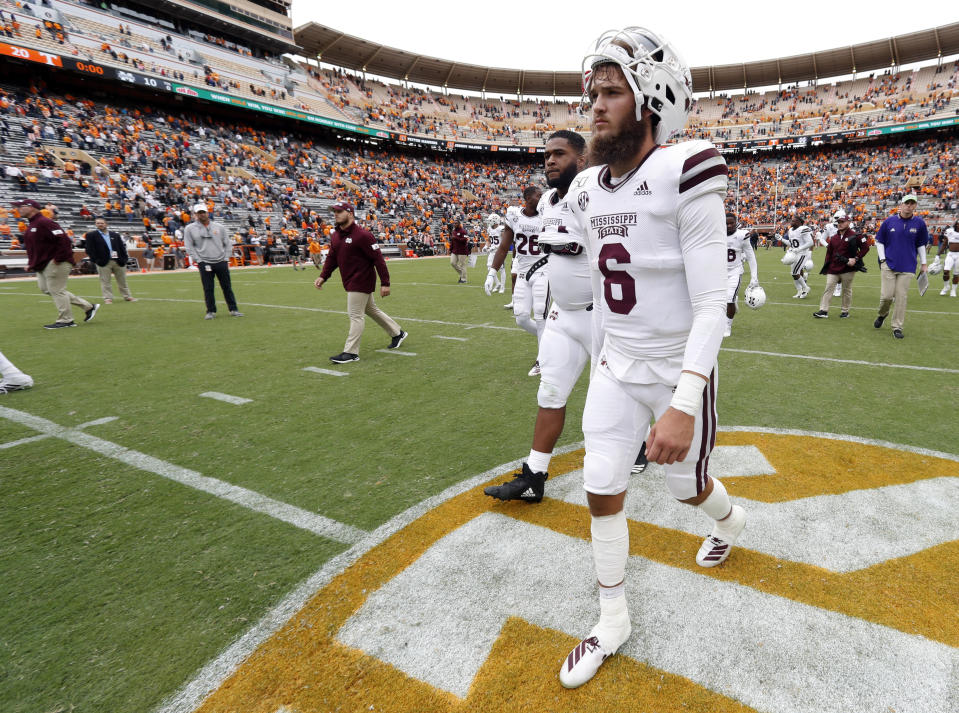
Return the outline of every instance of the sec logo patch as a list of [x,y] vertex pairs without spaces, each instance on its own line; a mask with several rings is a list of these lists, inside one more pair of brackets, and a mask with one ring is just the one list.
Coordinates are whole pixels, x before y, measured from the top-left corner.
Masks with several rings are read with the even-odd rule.
[[626,584],[634,631],[628,641],[582,689],[563,690],[557,676],[562,660],[598,618],[598,601],[590,551],[590,522],[581,479],[582,450],[553,458],[544,501],[536,505],[496,502],[482,494],[483,483],[423,508],[400,529],[384,526],[385,536],[322,584],[303,607],[223,676],[198,710],[297,713],[320,711],[657,711],[813,713],[922,712],[959,709],[959,630],[955,613],[959,604],[959,458],[851,439],[791,433],[722,431],[709,468],[747,512],[747,526],[728,562],[714,569],[697,568],[694,557],[711,524],[699,511],[670,499],[658,465],[631,479],[626,504],[631,539]]
[[589,203],[589,195],[584,191],[579,194],[577,200],[578,205],[581,211],[585,211]]

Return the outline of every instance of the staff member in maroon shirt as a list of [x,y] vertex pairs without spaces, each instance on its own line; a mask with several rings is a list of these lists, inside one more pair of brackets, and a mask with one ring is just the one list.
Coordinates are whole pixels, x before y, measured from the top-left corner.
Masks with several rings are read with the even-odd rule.
[[851,228],[851,219],[842,208],[834,216],[838,230],[836,234],[829,238],[825,260],[820,273],[827,275],[826,286],[820,302],[820,309],[812,315],[817,318],[827,318],[829,307],[836,285],[842,283],[841,299],[841,318],[848,318],[852,300],[852,281],[862,262],[862,258],[869,250],[868,238],[858,234]]
[[364,314],[368,315],[392,337],[388,349],[397,349],[408,335],[385,313],[376,306],[372,295],[376,284],[376,273],[379,274],[381,285],[380,293],[383,298],[390,294],[390,278],[383,256],[371,233],[355,222],[353,206],[345,201],[333,205],[334,220],[337,227],[332,236],[330,250],[320,276],[315,282],[315,288],[320,289],[338,267],[347,295],[350,329],[343,352],[329,358],[335,364],[359,361],[359,344],[365,325]]
[[75,263],[71,241],[60,225],[42,214],[40,204],[34,200],[21,200],[13,203],[21,218],[29,221],[24,237],[24,243],[28,259],[28,269],[36,273],[40,290],[52,297],[58,311],[57,322],[43,326],[47,329],[53,329],[77,326],[72,315],[71,304],[79,306],[85,311],[84,322],[93,319],[100,305],[91,303],[70,293],[66,288],[67,280]]
[[467,282],[467,263],[469,251],[468,239],[461,223],[457,222],[451,233],[450,249],[451,257],[451,264],[454,270],[458,273],[459,277],[458,283],[463,284]]

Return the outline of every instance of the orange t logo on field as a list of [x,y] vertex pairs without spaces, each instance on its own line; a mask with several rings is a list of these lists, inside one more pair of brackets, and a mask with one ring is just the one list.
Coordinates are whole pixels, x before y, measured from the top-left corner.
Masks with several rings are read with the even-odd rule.
[[582,450],[553,458],[542,503],[498,502],[481,494],[485,482],[445,500],[367,550],[312,596],[304,607],[242,662],[199,707],[200,712],[295,713],[332,710],[409,712],[598,711],[765,711],[776,713],[956,710],[955,670],[959,670],[959,628],[955,624],[959,587],[959,460],[854,439],[739,430],[721,432],[709,467],[748,514],[747,526],[728,562],[714,569],[699,569],[694,558],[708,527],[697,511],[670,498],[657,465],[630,479],[626,508],[630,531],[627,591],[633,623],[633,636],[587,685],[570,692],[557,681],[560,665],[595,614],[596,588],[590,553],[590,520],[582,487]]

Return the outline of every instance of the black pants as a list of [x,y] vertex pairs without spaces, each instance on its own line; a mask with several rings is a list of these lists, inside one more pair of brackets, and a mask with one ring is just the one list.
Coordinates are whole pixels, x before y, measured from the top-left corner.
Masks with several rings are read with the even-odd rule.
[[232,290],[228,261],[213,263],[199,263],[200,272],[207,312],[216,313],[216,306],[214,292],[214,275],[218,279],[229,311],[237,311],[237,306],[234,294]]

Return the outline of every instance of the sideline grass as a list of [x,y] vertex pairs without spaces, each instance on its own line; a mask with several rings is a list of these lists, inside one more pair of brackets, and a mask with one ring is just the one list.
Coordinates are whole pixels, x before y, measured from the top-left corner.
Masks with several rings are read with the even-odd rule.
[[[359,363],[333,367],[327,357],[341,351],[347,328],[344,293],[336,278],[320,292],[311,287],[316,271],[294,272],[288,268],[233,271],[234,287],[245,318],[228,318],[221,302],[219,318],[206,322],[196,273],[130,275],[131,289],[142,301],[104,306],[94,322],[72,330],[45,331],[54,307],[30,282],[3,282],[4,352],[37,381],[35,389],[5,395],[1,404],[69,426],[113,415],[118,420],[88,429],[96,436],[368,531],[443,488],[529,451],[538,382],[525,375],[535,356],[535,343],[502,308],[503,296],[486,297],[480,287],[485,270],[471,269],[471,285],[459,286],[446,260],[390,261],[395,294],[377,302],[412,335],[402,347],[416,358],[377,353],[389,340],[376,325],[368,323]],[[0,711],[45,711],[71,705],[91,711],[150,710],[305,577],[344,547],[56,439],[0,450],[0,568],[5,606],[0,619]],[[957,375],[726,352],[720,356],[720,423],[838,432],[954,452],[954,425],[941,408],[959,398]],[[839,321],[837,299],[828,321],[811,318],[825,278],[814,275],[812,296],[801,302],[789,299],[794,290],[779,251],[759,251],[760,272],[770,303],[760,311],[742,310],[724,347],[895,364],[953,367],[957,300],[911,292],[903,342],[872,326],[878,295],[878,273],[856,276],[853,318]],[[562,445],[580,441],[585,377],[570,401]],[[0,418],[0,444],[35,435],[22,425]],[[206,390],[254,399],[241,407],[199,397]],[[71,291],[98,299],[97,282],[71,278]],[[348,371],[348,379],[306,372],[305,365]],[[435,339],[434,335],[466,338],[466,342]]]

